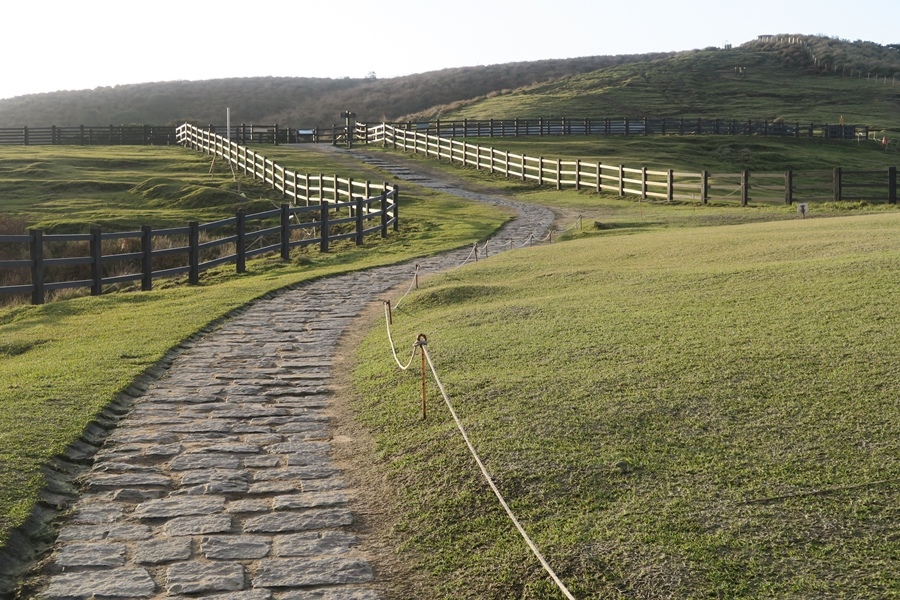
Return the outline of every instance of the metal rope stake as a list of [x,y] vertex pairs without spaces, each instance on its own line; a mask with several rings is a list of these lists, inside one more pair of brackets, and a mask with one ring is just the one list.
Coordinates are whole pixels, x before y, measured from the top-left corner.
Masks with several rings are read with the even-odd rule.
[[425,334],[419,334],[417,338],[416,346],[422,350],[421,367],[422,395],[422,403],[421,407],[422,415],[422,420],[426,420],[426,361],[425,357],[426,353],[427,338]]

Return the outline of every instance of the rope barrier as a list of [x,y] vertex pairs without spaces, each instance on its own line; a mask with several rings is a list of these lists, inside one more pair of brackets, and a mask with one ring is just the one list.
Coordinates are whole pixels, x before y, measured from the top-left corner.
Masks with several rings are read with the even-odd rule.
[[563,594],[570,600],[576,600],[556,574],[529,536],[503,497],[485,466],[478,455],[465,430],[449,398],[445,388],[440,380],[425,343],[420,343],[420,347],[429,366],[432,374],[446,404],[469,450],[491,489],[518,531],[535,556]]
[[[576,600],[557,575],[525,530],[504,498],[478,454],[453,406],[445,387],[439,377],[427,347],[427,337],[420,333],[413,348],[409,361],[404,365],[399,359],[391,329],[392,322],[391,301],[384,301],[386,330],[394,361],[401,370],[406,371],[410,369],[417,353],[421,350],[422,362],[422,419],[426,419],[426,362],[429,368],[446,405],[473,458],[486,481],[516,529],[540,564],[563,594],[569,600]],[[413,288],[418,286],[419,265],[416,265],[414,280],[397,305],[410,294]],[[458,266],[462,266],[471,259],[473,255],[477,256],[478,246],[476,242],[466,260]],[[534,235],[530,235],[525,244],[532,243]],[[513,242],[510,238],[508,245],[512,247]]]
[[418,280],[419,266],[417,263],[415,266],[415,273],[412,281],[409,287],[404,295],[394,304],[394,308],[398,308],[403,300],[410,294],[413,289],[418,287]]
[[405,371],[409,369],[415,357],[417,351],[420,346],[418,344],[414,345],[412,354],[408,362],[405,366],[401,363],[398,357],[395,344],[393,340],[390,326],[392,320],[390,314],[390,301],[385,301],[384,303],[386,322],[387,333],[390,344],[393,357],[396,363],[401,370]]

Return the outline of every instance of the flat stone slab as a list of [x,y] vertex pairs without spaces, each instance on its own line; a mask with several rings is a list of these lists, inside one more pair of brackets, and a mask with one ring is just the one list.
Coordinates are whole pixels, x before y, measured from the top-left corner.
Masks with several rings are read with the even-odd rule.
[[113,488],[117,489],[144,486],[166,486],[170,485],[171,481],[169,477],[165,475],[152,473],[126,473],[122,474],[105,474],[95,475],[90,478],[87,483],[87,489],[92,490]]
[[349,498],[347,494],[343,492],[304,492],[306,493],[276,496],[272,501],[272,507],[276,510],[311,508],[330,506],[345,504],[349,502]]
[[322,533],[316,532],[307,532],[274,536],[275,555],[279,557],[291,557],[314,556],[347,552],[351,546],[357,542],[356,536],[351,534],[339,531],[327,531]]
[[190,536],[217,533],[225,533],[230,531],[232,526],[232,520],[231,516],[225,515],[209,515],[211,516],[187,517],[178,517],[171,520],[166,523],[163,529],[164,533],[169,536]]
[[288,559],[268,559],[260,561],[258,570],[253,582],[254,587],[296,587],[347,584],[352,583],[367,583],[374,579],[372,568],[367,562],[357,558],[327,557],[329,558],[312,558],[304,560]]
[[177,538],[173,539],[161,539],[149,540],[137,543],[134,550],[134,562],[141,564],[158,564],[189,559],[192,553],[191,542],[191,538]]
[[217,562],[213,563],[186,562],[170,566],[166,572],[166,592],[171,596],[194,593],[217,591],[233,591],[245,589],[245,575],[243,565],[238,564]]
[[112,567],[123,566],[125,561],[126,547],[124,543],[114,543],[100,542],[98,543],[75,543],[64,546],[58,551],[54,558],[55,564],[61,567]]
[[46,595],[48,599],[92,598],[105,596],[116,597],[135,597],[140,598],[152,596],[156,590],[156,585],[148,572],[141,568],[121,568],[102,571],[89,571],[78,573],[68,573],[52,576]]
[[344,509],[314,509],[309,511],[297,512],[281,512],[263,515],[246,520],[243,527],[245,532],[252,533],[276,533],[302,531],[317,529],[332,529],[352,524],[354,520],[351,511]]
[[120,505],[106,503],[102,504],[93,503],[88,505],[80,505],[73,518],[73,523],[90,524],[102,524],[114,522],[122,516],[124,507]]
[[238,560],[259,559],[267,556],[272,548],[272,539],[265,536],[227,535],[213,536],[203,538],[200,547],[201,551],[208,559],[225,560]]
[[152,536],[150,528],[144,525],[116,524],[92,525],[74,525],[63,528],[57,538],[58,542],[101,540],[114,541],[122,541],[145,540]]
[[222,512],[225,504],[224,497],[204,496],[206,497],[181,497],[150,500],[142,503],[135,508],[133,515],[141,519],[164,518],[178,517],[194,515],[205,515]]

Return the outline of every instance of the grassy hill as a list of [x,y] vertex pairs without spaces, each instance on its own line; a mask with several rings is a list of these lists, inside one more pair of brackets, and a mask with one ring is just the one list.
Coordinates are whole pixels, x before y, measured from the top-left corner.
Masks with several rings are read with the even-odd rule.
[[449,69],[389,79],[344,79],[272,77],[238,78],[198,81],[160,82],[31,95],[0,100],[0,127],[67,125],[97,125],[135,123],[168,124],[190,121],[203,124],[224,122],[226,106],[230,108],[233,122],[254,123],[275,123],[300,126],[327,126],[340,121],[339,112],[350,108],[364,121],[389,120],[436,105],[467,99],[629,62],[642,62],[668,55],[657,54],[605,56],[523,62]]
[[339,111],[353,109],[361,121],[569,116],[704,117],[801,121],[860,123],[900,131],[900,51],[897,47],[814,36],[794,35],[750,42],[736,48],[650,54],[586,57],[455,68],[395,78],[344,79],[265,77],[150,83],[32,95],[0,100],[0,127],[141,123],[168,124],[181,122],[222,123],[225,107],[231,108],[234,123],[276,123],[292,126],[327,126],[340,121]]
[[848,123],[868,124],[877,128],[900,129],[900,50],[873,44],[843,42],[826,38],[803,38],[804,43],[754,41],[732,49],[709,49],[686,52],[652,61],[626,64],[548,82],[470,102],[438,107],[409,116],[413,119],[463,119],[605,116],[763,119],[837,124],[842,117]]

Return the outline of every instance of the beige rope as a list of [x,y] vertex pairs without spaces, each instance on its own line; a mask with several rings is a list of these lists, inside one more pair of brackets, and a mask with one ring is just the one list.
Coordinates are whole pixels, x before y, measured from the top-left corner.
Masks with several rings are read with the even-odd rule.
[[446,404],[471,453],[488,484],[497,497],[500,503],[515,526],[533,553],[564,595],[570,600],[576,600],[555,573],[522,526],[496,486],[486,468],[479,457],[451,403],[444,387],[438,376],[430,355],[425,344],[421,344],[422,350]]

